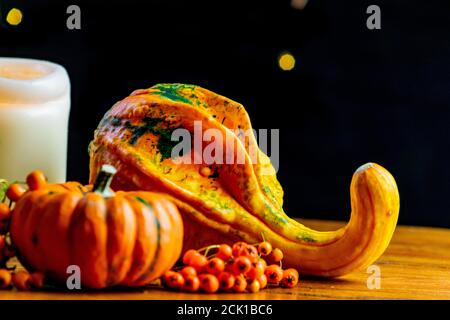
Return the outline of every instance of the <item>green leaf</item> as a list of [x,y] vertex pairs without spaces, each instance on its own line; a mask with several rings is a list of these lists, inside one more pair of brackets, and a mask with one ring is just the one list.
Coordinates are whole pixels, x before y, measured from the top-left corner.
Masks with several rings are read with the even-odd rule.
[[10,184],[9,184],[7,180],[3,179],[0,179],[0,203],[3,203],[6,199],[6,192]]

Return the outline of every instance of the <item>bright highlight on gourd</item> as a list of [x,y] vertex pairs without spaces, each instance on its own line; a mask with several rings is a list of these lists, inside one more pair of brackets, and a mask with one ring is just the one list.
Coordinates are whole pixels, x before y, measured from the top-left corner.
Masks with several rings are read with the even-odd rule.
[[289,53],[285,53],[281,55],[280,55],[278,63],[280,68],[285,71],[289,71],[293,69],[295,66],[296,61],[293,55]]
[[22,20],[23,16],[22,12],[18,9],[16,8],[12,8],[7,15],[6,20],[10,25],[14,25],[15,26],[20,24]]

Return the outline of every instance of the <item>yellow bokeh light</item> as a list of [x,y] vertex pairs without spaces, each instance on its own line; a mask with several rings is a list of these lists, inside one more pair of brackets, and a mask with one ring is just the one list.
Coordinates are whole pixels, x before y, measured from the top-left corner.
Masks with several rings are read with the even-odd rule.
[[295,59],[293,55],[289,53],[282,53],[284,54],[280,55],[279,60],[278,59],[279,66],[282,70],[287,71],[292,70],[295,66]]
[[19,9],[15,8],[12,8],[7,15],[6,20],[10,25],[17,25],[21,23],[22,19],[23,16],[21,11]]

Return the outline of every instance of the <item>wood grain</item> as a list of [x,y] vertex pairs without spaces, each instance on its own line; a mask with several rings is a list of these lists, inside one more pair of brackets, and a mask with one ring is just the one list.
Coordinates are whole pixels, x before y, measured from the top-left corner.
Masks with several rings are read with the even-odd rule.
[[[0,291],[0,299],[126,299],[181,299],[185,300],[198,299],[330,299],[443,299],[450,300],[450,229],[419,227],[399,226],[387,251],[375,264],[381,268],[381,289],[370,289],[366,286],[369,275],[365,269],[337,279],[302,279],[298,287],[294,289],[270,288],[256,294],[188,294],[167,291],[156,286],[150,286],[143,289],[133,290],[117,290],[98,292],[58,292],[54,291],[28,292],[18,292],[14,290]],[[304,220],[303,224],[321,230],[333,230],[342,226],[344,222],[309,220]]]

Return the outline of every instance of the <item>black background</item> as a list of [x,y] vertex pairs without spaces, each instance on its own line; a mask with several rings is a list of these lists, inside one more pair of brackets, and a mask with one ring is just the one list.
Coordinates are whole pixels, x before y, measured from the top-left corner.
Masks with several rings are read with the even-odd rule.
[[[166,1],[61,1],[2,0],[0,4],[0,55],[47,59],[61,64],[68,70],[72,85],[72,106],[70,122],[68,178],[87,182],[88,172],[87,146],[101,117],[112,105],[135,89],[148,87],[161,82],[177,82],[197,84],[243,103],[250,115],[255,128],[280,128],[280,169],[278,174],[285,191],[285,210],[291,216],[328,219],[347,219],[350,209],[348,189],[353,171],[360,165],[370,161],[382,164],[393,174],[398,183],[401,199],[400,223],[442,226],[450,227],[450,171],[448,167],[449,156],[450,84],[450,1],[421,1],[392,0],[388,1],[363,1],[311,0],[304,10],[293,9],[288,1],[235,1]],[[366,29],[366,7],[375,3],[381,7],[382,30]],[[66,25],[66,7],[77,3],[81,8],[81,30],[67,30]],[[291,52],[297,60],[296,66],[291,72],[282,71],[277,64],[278,55],[286,50]],[[4,20],[10,7],[20,8],[24,14],[23,22],[17,27],[8,26]]]

